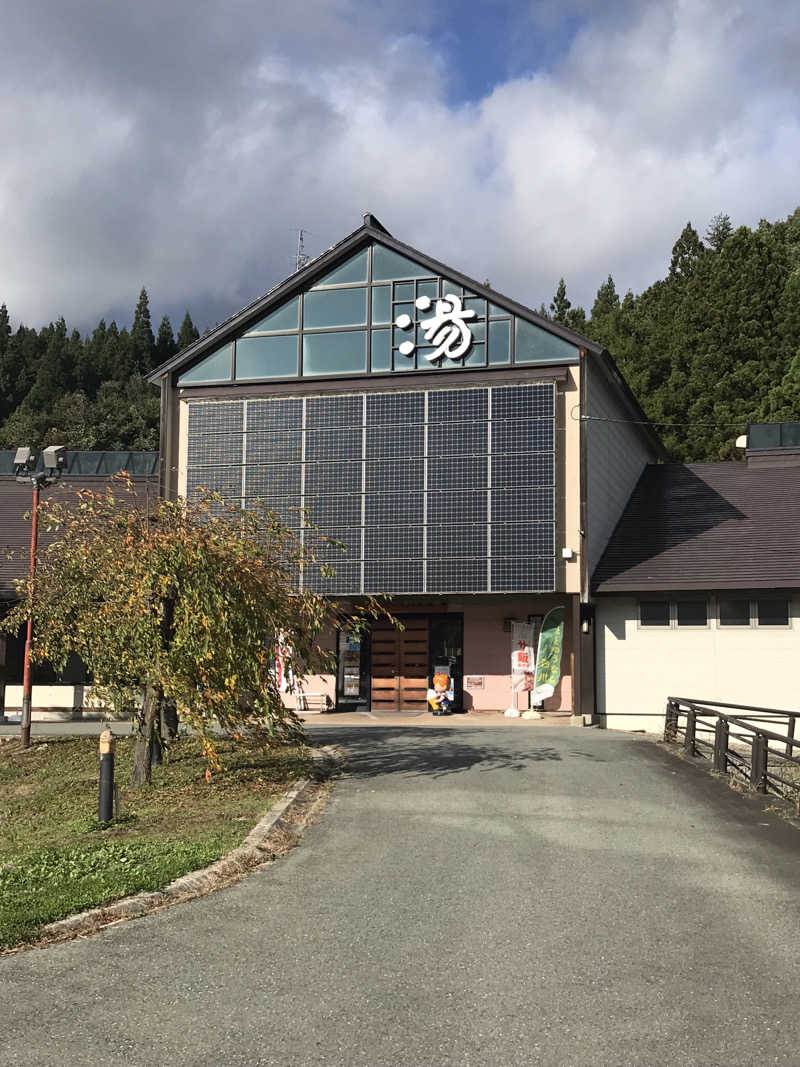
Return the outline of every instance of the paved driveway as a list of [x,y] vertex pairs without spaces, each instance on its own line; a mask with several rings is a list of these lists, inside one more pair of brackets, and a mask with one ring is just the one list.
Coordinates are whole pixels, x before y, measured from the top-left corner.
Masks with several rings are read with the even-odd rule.
[[572,1065],[797,1064],[800,1060],[797,1007],[800,832],[763,811],[765,801],[743,799],[639,737],[573,729],[346,729],[319,726],[316,735],[350,750],[350,773],[336,784],[328,807],[293,853],[231,889],[73,943],[0,960],[3,1008],[1,1064],[259,1065]]

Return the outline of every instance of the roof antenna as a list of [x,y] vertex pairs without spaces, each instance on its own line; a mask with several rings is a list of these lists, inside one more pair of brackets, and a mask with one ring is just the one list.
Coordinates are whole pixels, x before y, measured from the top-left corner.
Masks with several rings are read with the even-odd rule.
[[304,245],[304,236],[310,232],[301,228],[298,231],[298,240],[296,256],[296,271],[300,271],[310,260],[310,256],[306,253]]

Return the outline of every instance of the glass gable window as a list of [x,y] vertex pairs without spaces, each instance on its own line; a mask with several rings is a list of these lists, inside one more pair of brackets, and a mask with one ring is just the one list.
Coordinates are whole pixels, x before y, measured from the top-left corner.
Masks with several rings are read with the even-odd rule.
[[314,288],[326,286],[367,282],[368,258],[368,250],[364,250],[324,276],[315,284]]
[[[285,300],[248,327],[235,341],[235,380],[245,381],[345,375],[455,371],[538,363],[576,362],[578,348],[532,322],[519,318],[496,301],[503,298],[488,299],[377,241],[339,263],[313,283],[311,287]],[[197,385],[232,381],[233,352],[230,343],[213,352],[181,375],[178,385]]]
[[247,334],[266,332],[297,330],[299,315],[299,297],[296,296],[251,327]]
[[303,374],[314,376],[332,373],[364,373],[366,369],[366,346],[367,334],[365,330],[325,333],[305,334],[303,340]]
[[236,355],[235,374],[236,380],[248,379],[253,380],[278,377],[296,377],[298,373],[298,334],[290,335],[243,337],[236,342]]
[[561,361],[574,359],[579,354],[574,345],[526,320],[516,318],[515,363],[524,363]]
[[305,330],[365,325],[367,320],[367,291],[364,287],[319,291],[311,291],[305,295],[303,305],[303,326]]
[[222,382],[231,380],[232,360],[232,345],[228,343],[182,374],[178,381],[178,385]]

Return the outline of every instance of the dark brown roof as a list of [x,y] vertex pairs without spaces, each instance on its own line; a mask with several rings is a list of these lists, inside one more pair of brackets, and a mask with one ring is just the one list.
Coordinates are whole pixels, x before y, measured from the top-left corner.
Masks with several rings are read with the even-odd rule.
[[[11,600],[17,597],[13,580],[27,575],[29,567],[30,537],[31,532],[30,513],[32,502],[32,488],[30,483],[19,483],[14,478],[0,476],[0,601]],[[108,482],[108,476],[67,476],[64,482],[41,489],[41,499],[65,500],[75,496],[79,489],[99,490]],[[137,497],[159,496],[158,475],[133,477]],[[40,546],[46,545],[53,537],[40,525]]]
[[596,593],[660,591],[698,589],[800,588],[800,467],[748,468],[743,462],[729,462],[685,465],[670,464],[647,466],[597,567],[592,584]]

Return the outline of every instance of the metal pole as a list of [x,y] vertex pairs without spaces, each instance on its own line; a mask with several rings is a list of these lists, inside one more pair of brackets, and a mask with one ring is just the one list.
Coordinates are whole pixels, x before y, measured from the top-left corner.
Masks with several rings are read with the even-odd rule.
[[787,727],[787,739],[785,750],[785,755],[789,758],[793,758],[793,749],[795,746],[794,737],[795,739],[795,724],[796,720],[794,716],[789,716]]
[[714,752],[714,770],[719,773],[727,773],[727,768],[728,760],[727,756],[729,740],[729,726],[728,721],[722,718],[718,718],[715,727]]
[[692,757],[696,756],[695,740],[696,726],[696,713],[693,707],[687,711],[686,720],[686,727],[684,739],[684,749]]
[[767,793],[767,739],[760,733],[756,733],[753,739],[751,755],[750,786],[760,793]]
[[98,814],[98,821],[102,823],[111,822],[114,816],[114,784],[115,740],[110,730],[106,730],[101,733],[99,740],[100,768]]
[[24,748],[30,747],[32,703],[31,649],[33,636],[32,601],[35,575],[38,531],[38,513],[40,488],[38,480],[33,476],[33,497],[31,523],[30,562],[30,594],[31,598],[24,651],[23,689],[20,734],[21,743]]

